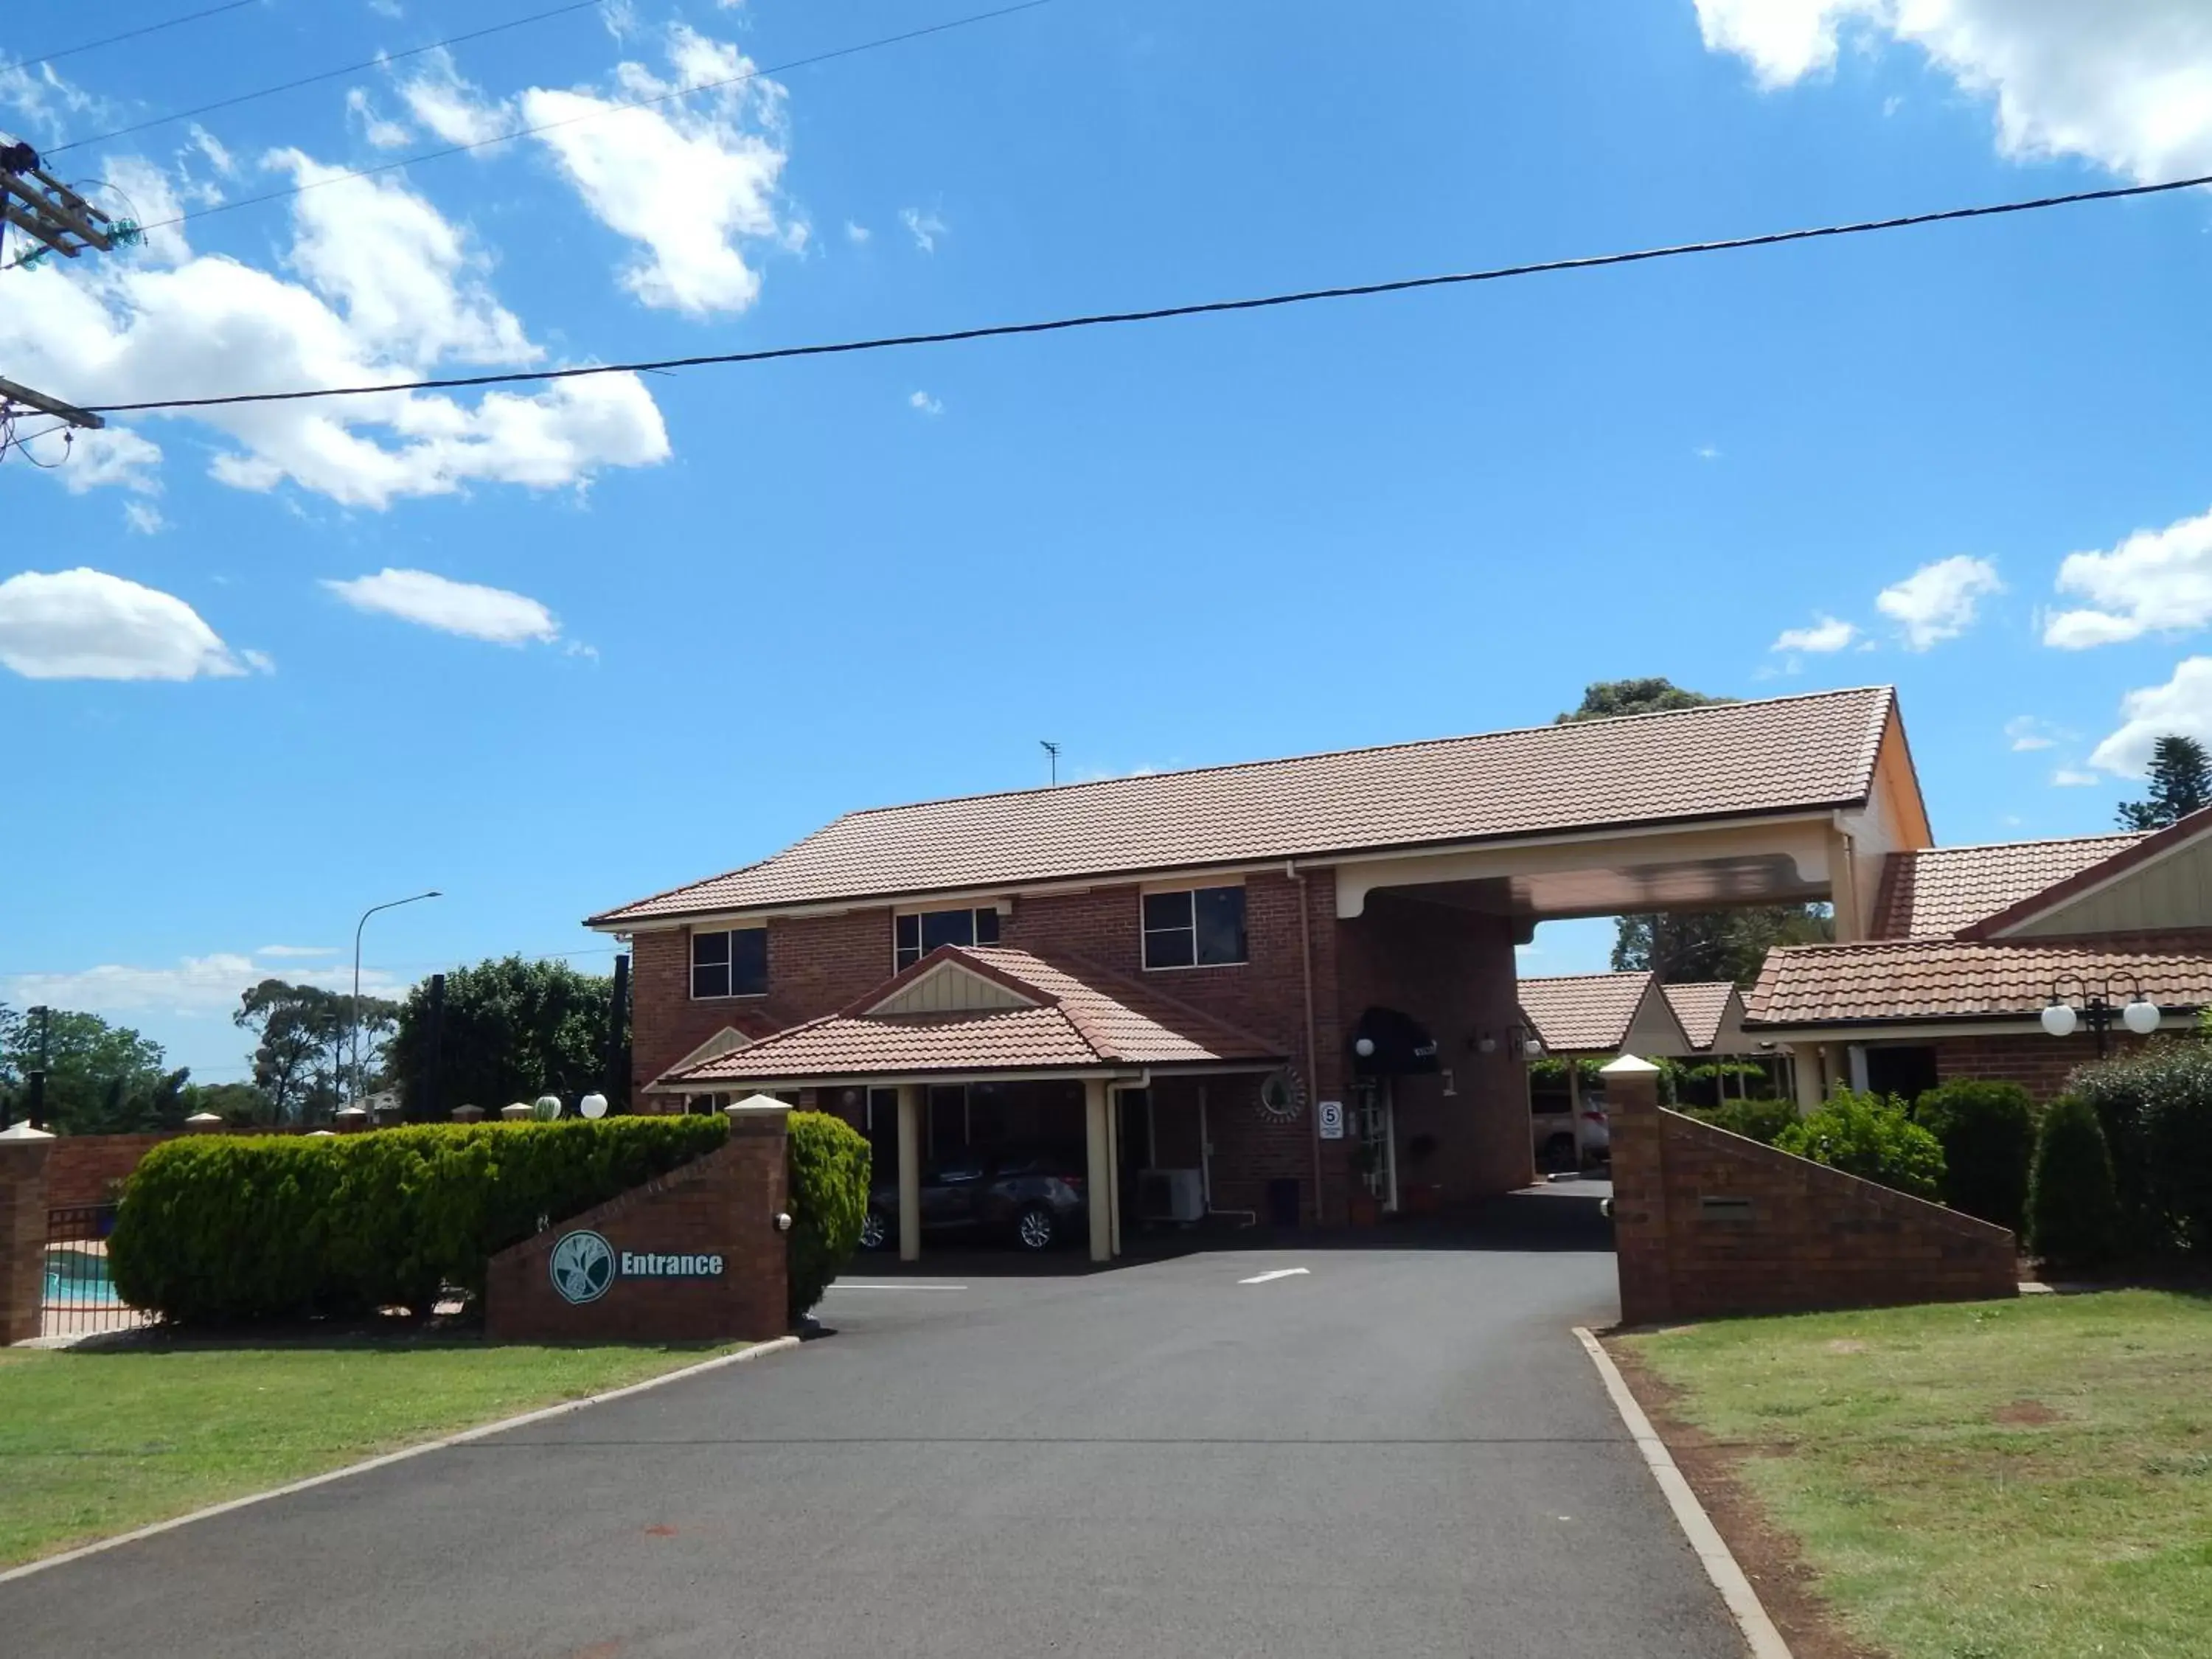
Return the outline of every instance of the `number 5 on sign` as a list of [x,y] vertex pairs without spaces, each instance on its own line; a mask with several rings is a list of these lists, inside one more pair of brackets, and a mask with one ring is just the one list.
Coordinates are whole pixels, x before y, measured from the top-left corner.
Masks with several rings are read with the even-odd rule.
[[1336,1100],[1324,1100],[1317,1103],[1319,1135],[1323,1139],[1342,1139],[1345,1134],[1344,1103]]

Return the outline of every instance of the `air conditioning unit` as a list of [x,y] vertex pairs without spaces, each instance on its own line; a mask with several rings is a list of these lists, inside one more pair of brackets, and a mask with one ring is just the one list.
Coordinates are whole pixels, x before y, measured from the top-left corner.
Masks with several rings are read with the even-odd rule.
[[1143,1220],[1182,1223],[1194,1222],[1203,1218],[1205,1204],[1201,1171],[1193,1169],[1143,1170],[1139,1176],[1139,1213]]

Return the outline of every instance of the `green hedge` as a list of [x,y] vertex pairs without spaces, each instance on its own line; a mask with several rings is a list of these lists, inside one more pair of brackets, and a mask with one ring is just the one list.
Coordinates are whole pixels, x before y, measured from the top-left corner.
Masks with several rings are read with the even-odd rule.
[[871,1181],[871,1146],[864,1136],[841,1118],[818,1112],[793,1112],[789,1118],[789,1194],[793,1225],[788,1237],[789,1311],[794,1323],[820,1301],[824,1291],[856,1252],[866,1213]]
[[1795,1102],[1784,1099],[1729,1099],[1718,1107],[1692,1107],[1684,1109],[1685,1115],[1763,1144],[1776,1145],[1782,1134],[1800,1120]]
[[2118,1244],[2130,1253],[2212,1253],[2212,1049],[2199,1042],[2160,1042],[2137,1054],[2084,1066],[2069,1081],[2069,1093],[2093,1108],[2108,1147],[2119,1212]]
[[2084,1099],[2070,1096],[2053,1103],[2045,1113],[2036,1143],[2027,1206],[2029,1240],[2033,1255],[2046,1261],[2065,1267],[2094,1267],[2112,1256],[2121,1239],[2121,1204],[2115,1189],[2114,1168],[2096,1110]]
[[166,1143],[149,1152],[126,1183],[109,1250],[110,1270],[122,1299],[175,1322],[252,1322],[352,1314],[397,1304],[426,1314],[446,1284],[480,1297],[489,1256],[537,1231],[714,1150],[727,1138],[727,1122],[718,1115],[401,1127],[343,1138],[197,1136]]
[[1938,1197],[1945,1171],[1943,1148],[1933,1134],[1910,1120],[1902,1103],[1889,1097],[1840,1090],[1820,1109],[1785,1128],[1774,1143],[1778,1148],[1913,1195],[1931,1200]]
[[1913,1119],[1936,1137],[1944,1152],[1943,1201],[1954,1209],[2021,1233],[2023,1230],[2031,1165],[2036,1139],[2036,1115],[2031,1096],[2021,1085],[2008,1082],[1960,1079],[1923,1092],[1912,1106]]

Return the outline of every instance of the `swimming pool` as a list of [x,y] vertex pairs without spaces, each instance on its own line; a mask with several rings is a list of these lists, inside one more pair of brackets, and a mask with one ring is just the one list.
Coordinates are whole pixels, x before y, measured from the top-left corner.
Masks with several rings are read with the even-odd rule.
[[47,1247],[45,1256],[44,1301],[48,1306],[67,1309],[119,1308],[125,1305],[115,1293],[110,1278],[104,1244],[70,1244]]

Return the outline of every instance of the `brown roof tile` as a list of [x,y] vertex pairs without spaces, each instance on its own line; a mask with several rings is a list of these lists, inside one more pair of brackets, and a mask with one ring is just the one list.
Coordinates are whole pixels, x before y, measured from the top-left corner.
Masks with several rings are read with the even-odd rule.
[[1731,999],[1739,994],[1739,988],[1732,981],[1666,984],[1661,989],[1693,1048],[1704,1051],[1711,1048],[1727,1016]]
[[2091,888],[2111,879],[2212,831],[2212,806],[2197,811],[2154,832],[2131,837],[2095,862],[2075,868],[2045,886],[1978,919],[1963,931],[1962,936],[1986,939],[2043,913]]
[[1522,1014],[1548,1050],[1555,1054],[1608,1052],[1621,1049],[1653,981],[1649,970],[1523,978],[1517,986]]
[[2143,837],[2133,833],[2075,838],[1892,852],[1885,861],[1873,931],[1878,939],[1945,938],[2137,844]]
[[[1184,1065],[1279,1060],[1280,1048],[1185,1005],[1148,985],[1091,964],[1066,959],[1053,961],[1011,947],[941,947],[841,1013],[803,1024],[659,1082],[697,1087],[823,1078]],[[875,1017],[860,1011],[878,1005],[901,985],[946,962],[981,969],[988,978],[1037,999],[1038,1006],[955,1013]]]
[[644,899],[591,918],[594,927],[823,901],[962,890],[1085,876],[1122,874],[1554,832],[1830,808],[1865,799],[1894,692],[1879,686],[851,812],[763,862]]
[[1771,951],[1748,1000],[1747,1020],[1759,1025],[1788,1027],[1878,1021],[1967,1019],[2033,1017],[2045,1006],[2054,982],[2138,977],[2145,994],[2166,1008],[2195,1008],[2212,1002],[2212,956],[2160,955],[2074,946],[2001,944],[1930,939],[1783,947]]

